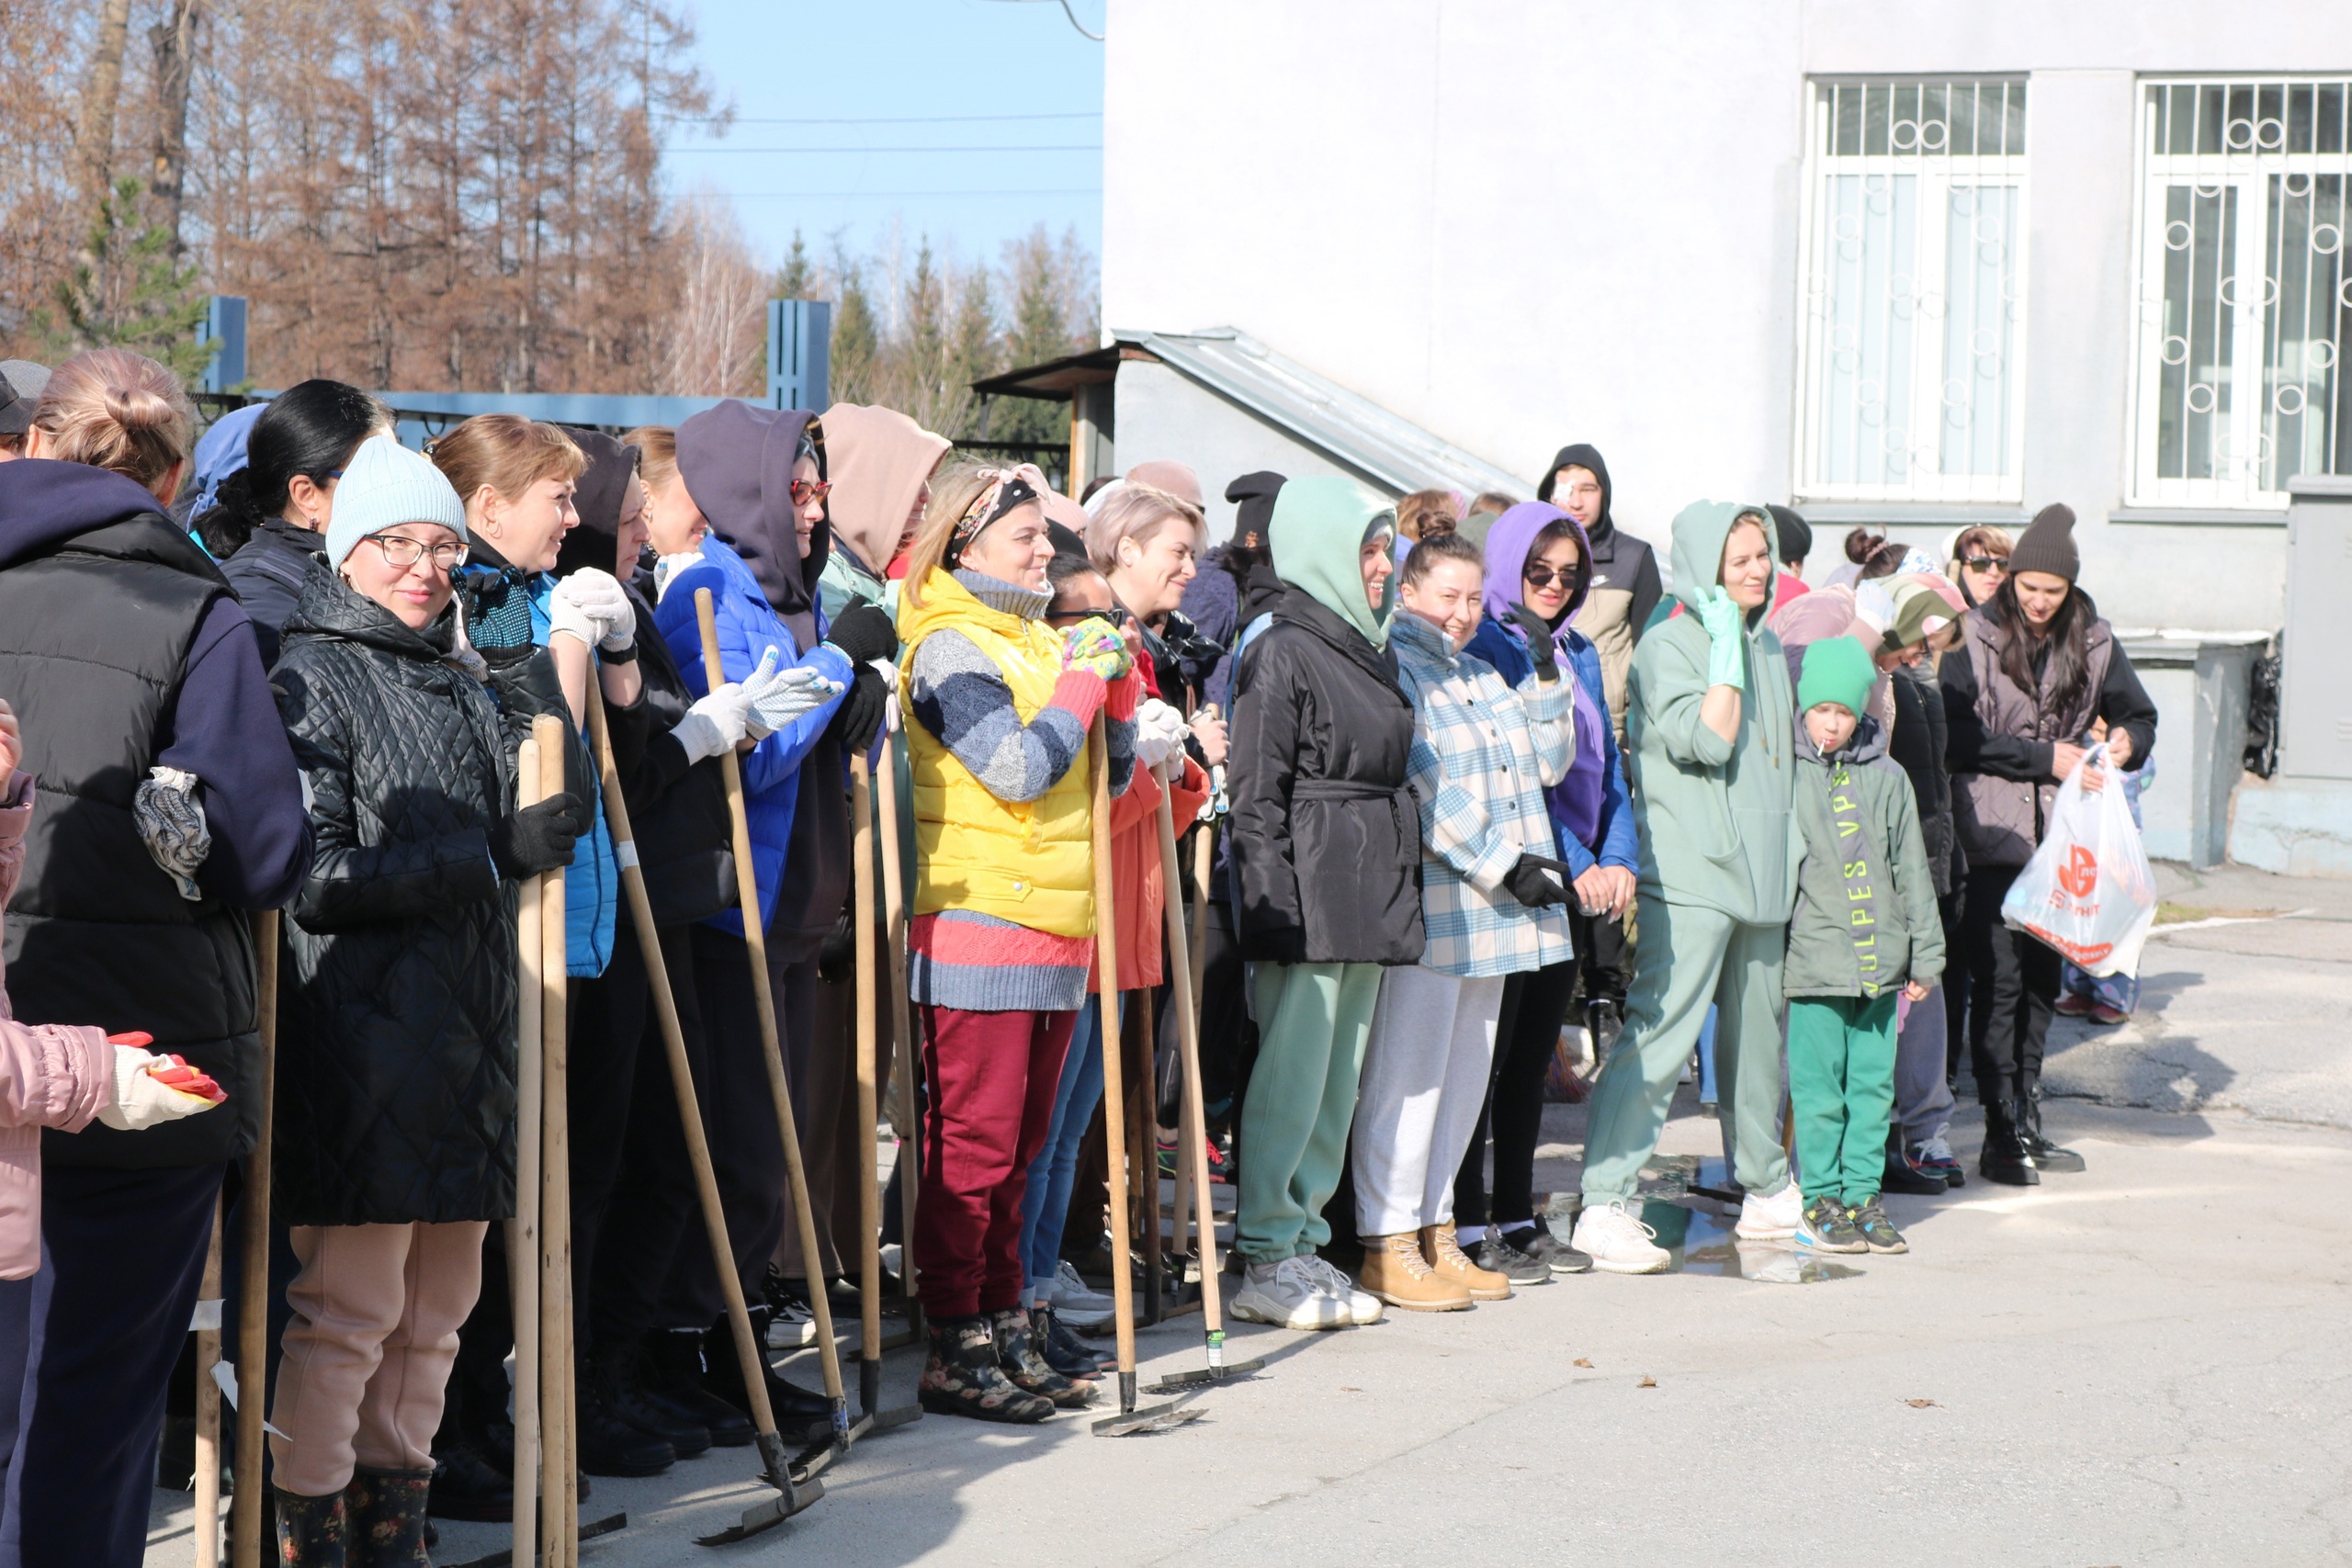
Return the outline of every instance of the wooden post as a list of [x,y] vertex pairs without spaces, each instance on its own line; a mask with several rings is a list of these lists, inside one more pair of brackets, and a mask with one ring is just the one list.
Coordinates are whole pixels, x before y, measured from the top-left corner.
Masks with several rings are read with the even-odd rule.
[[264,1478],[264,1432],[268,1386],[267,1318],[271,1184],[280,915],[272,910],[256,912],[251,920],[256,962],[257,1030],[261,1050],[259,1090],[259,1137],[247,1157],[242,1205],[243,1223],[238,1353],[239,1395],[232,1520],[235,1568],[260,1568]]
[[224,1205],[217,1195],[211,1230],[200,1284],[198,1312],[211,1314],[212,1326],[197,1330],[195,1403],[196,1435],[193,1481],[196,1568],[219,1568],[220,1558],[220,1393],[212,1374],[220,1355],[221,1335],[218,1316],[221,1298]]
[[[531,1568],[539,1562],[538,1474],[540,1462],[540,1239],[544,1094],[542,1066],[545,945],[540,877],[525,878],[517,893],[517,1216],[507,1224],[514,1346],[512,1565]],[[541,799],[540,744],[534,739],[524,741],[517,755],[517,809]]]
[[1121,1413],[1132,1413],[1136,1406],[1136,1371],[1125,1121],[1126,1115],[1117,982],[1114,883],[1111,858],[1109,764],[1104,721],[1099,711],[1093,721],[1088,748],[1092,795],[1091,820],[1095,925],[1104,1070],[1103,1107],[1109,1213],[1113,1231],[1112,1265]]
[[[541,1027],[542,1144],[539,1265],[542,1552],[550,1568],[572,1568],[572,1543],[577,1529],[577,1469],[573,1455],[569,1252],[568,992],[566,875],[560,867],[540,876]],[[560,718],[546,714],[534,720],[541,799],[564,793],[564,750],[578,743]]]
[[920,1340],[923,1325],[917,1297],[913,1244],[920,1172],[921,1136],[914,1012],[910,1000],[907,953],[908,937],[894,747],[886,758],[877,792],[880,823],[882,893],[894,1033],[895,1121],[899,1134],[898,1152],[901,1224],[900,1283],[911,1330]]

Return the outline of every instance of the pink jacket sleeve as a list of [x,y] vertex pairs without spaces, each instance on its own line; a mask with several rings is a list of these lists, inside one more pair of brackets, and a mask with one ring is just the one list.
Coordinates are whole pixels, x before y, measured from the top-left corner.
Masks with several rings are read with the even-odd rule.
[[[0,1128],[55,1127],[77,1132],[94,1118],[109,1087],[113,1055],[101,1028],[59,1025],[24,1026],[14,1021],[5,989],[0,985]],[[24,838],[32,811],[32,779],[20,771],[12,775],[0,800],[0,909],[4,909],[18,884],[25,854]],[[0,1139],[0,1162],[6,1162],[14,1151]]]

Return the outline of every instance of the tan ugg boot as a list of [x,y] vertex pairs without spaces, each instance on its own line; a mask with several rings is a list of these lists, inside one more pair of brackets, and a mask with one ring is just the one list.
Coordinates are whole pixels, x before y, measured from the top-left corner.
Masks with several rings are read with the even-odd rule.
[[1471,1299],[1458,1283],[1441,1277],[1427,1262],[1414,1233],[1363,1238],[1365,1257],[1358,1278],[1358,1288],[1383,1302],[1406,1311],[1459,1311],[1469,1307]]
[[1513,1293],[1509,1279],[1504,1274],[1480,1268],[1462,1251],[1456,1240],[1454,1224],[1447,1224],[1421,1228],[1418,1238],[1420,1250],[1438,1278],[1462,1288],[1471,1301],[1499,1301],[1510,1299]]

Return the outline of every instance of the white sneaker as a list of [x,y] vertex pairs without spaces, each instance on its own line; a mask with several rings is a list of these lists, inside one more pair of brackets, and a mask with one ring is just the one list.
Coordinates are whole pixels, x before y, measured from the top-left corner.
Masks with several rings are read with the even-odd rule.
[[1295,1330],[1312,1331],[1350,1325],[1351,1316],[1346,1300],[1333,1294],[1305,1258],[1290,1258],[1272,1263],[1251,1262],[1245,1267],[1242,1288],[1232,1300],[1231,1312],[1236,1317]]
[[1664,1271],[1671,1261],[1669,1252],[1654,1245],[1655,1230],[1641,1221],[1628,1200],[1616,1200],[1598,1208],[1588,1206],[1581,1213],[1573,1232],[1572,1247],[1590,1256],[1597,1270],[1621,1274],[1645,1274]]
[[816,1339],[813,1312],[809,1306],[795,1300],[772,1308],[767,1333],[768,1348],[777,1349],[798,1349],[814,1344]]
[[1347,1274],[1318,1256],[1309,1255],[1301,1259],[1322,1282],[1332,1296],[1344,1304],[1351,1326],[1367,1326],[1381,1321],[1385,1307],[1378,1299],[1356,1288]]
[[1803,1215],[1804,1201],[1798,1185],[1792,1179],[1777,1193],[1768,1197],[1750,1192],[1745,1196],[1735,1235],[1750,1241],[1794,1238]]
[[1111,1322],[1115,1313],[1115,1297],[1095,1292],[1087,1286],[1069,1261],[1059,1261],[1046,1294],[1057,1315],[1072,1327],[1084,1329]]
[[1955,1162],[1946,1134],[1939,1132],[1918,1145],[1918,1153],[1923,1160],[1931,1160],[1940,1164],[1949,1165]]

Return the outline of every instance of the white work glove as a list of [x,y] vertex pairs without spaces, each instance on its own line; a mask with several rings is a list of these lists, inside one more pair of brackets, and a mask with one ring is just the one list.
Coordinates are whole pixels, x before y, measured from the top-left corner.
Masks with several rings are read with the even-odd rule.
[[209,829],[198,794],[198,776],[186,771],[156,765],[136,788],[133,807],[134,827],[155,863],[174,879],[182,898],[199,902],[204,896],[193,877],[212,847]]
[[156,1055],[142,1049],[153,1038],[141,1032],[109,1037],[114,1055],[107,1101],[98,1110],[98,1119],[107,1126],[125,1131],[136,1131],[205,1111],[225,1102],[226,1096],[216,1081],[175,1055]]
[[669,583],[688,568],[701,561],[705,558],[698,550],[658,556],[652,572],[658,605],[666,593]]
[[763,739],[838,695],[844,687],[812,666],[797,665],[778,670],[779,651],[771,645],[752,676],[744,682],[752,707],[749,732],[754,739]]
[[1159,698],[1145,698],[1137,706],[1135,716],[1136,733],[1135,747],[1137,761],[1157,773],[1163,772],[1170,762],[1184,755],[1184,740],[1189,728],[1180,712]]
[[726,682],[695,702],[671,732],[687,754],[690,764],[720,755],[748,737],[752,697],[742,683]]
[[548,608],[551,631],[571,634],[584,643],[610,653],[627,650],[634,641],[636,621],[634,610],[620,584],[611,574],[594,568],[582,568],[561,580],[554,591]]

